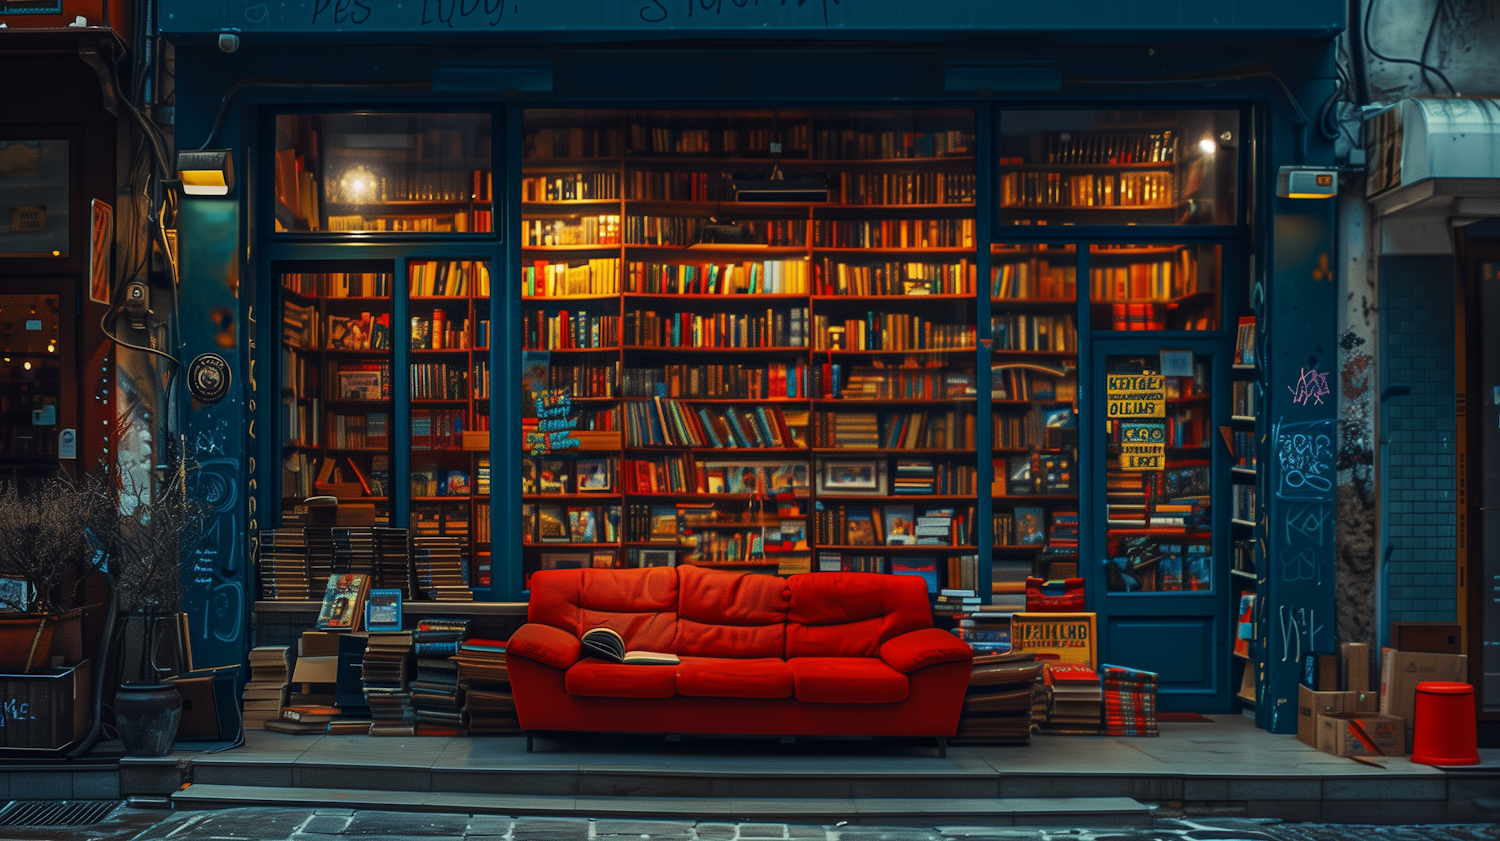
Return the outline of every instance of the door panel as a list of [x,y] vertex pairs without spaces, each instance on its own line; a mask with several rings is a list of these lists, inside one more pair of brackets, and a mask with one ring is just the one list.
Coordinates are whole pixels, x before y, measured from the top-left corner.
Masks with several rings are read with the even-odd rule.
[[1213,690],[1213,640],[1217,638],[1217,623],[1214,617],[1187,617],[1179,619],[1152,619],[1126,617],[1110,620],[1105,626],[1107,636],[1117,652],[1110,663],[1159,673],[1161,691]]

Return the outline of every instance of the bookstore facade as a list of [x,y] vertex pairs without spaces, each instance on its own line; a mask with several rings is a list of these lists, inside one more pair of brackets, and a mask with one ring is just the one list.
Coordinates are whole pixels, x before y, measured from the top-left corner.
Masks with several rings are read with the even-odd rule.
[[[1116,33],[1060,37],[1068,21],[1045,22],[1056,44],[997,47],[1026,33],[997,19],[986,42],[959,24],[895,34],[876,13],[829,35],[827,16],[854,15],[851,4],[761,11],[778,38],[739,41],[753,6],[731,4],[669,33],[527,18],[471,22],[444,4],[443,35],[350,6],[347,21],[309,1],[303,12],[235,27],[174,2],[179,146],[230,150],[236,172],[227,195],[182,202],[183,340],[204,345],[224,329],[185,313],[228,311],[240,326],[234,348],[218,348],[233,382],[224,397],[192,403],[185,433],[208,436],[245,479],[225,551],[246,561],[196,569],[204,635],[233,663],[275,612],[320,596],[318,554],[288,527],[326,517],[307,497],[338,497],[337,523],[377,527],[373,546],[334,541],[328,560],[365,551],[379,579],[411,536],[403,587],[409,615],[464,612],[463,601],[521,603],[537,569],[692,565],[774,574],[848,570],[921,576],[930,590],[975,590],[990,611],[1024,610],[1027,577],[1066,581],[1095,619],[1096,660],[1160,673],[1163,710],[1254,713],[1263,728],[1292,729],[1299,655],[1332,652],[1332,541],[1314,542],[1330,492],[1332,410],[1305,374],[1334,366],[1333,283],[1327,281],[1332,203],[1276,198],[1276,168],[1331,159],[1331,149],[1305,117],[1328,92],[1337,2],[1236,30],[1180,21],[1128,22]],[[671,4],[603,3],[617,20],[683,14]]]

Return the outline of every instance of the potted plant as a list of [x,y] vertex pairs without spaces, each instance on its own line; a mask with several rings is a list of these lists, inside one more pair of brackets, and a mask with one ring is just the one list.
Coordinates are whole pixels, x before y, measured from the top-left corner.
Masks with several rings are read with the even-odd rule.
[[105,555],[90,541],[94,531],[109,531],[112,513],[100,494],[105,480],[90,476],[78,481],[59,476],[22,486],[14,481],[0,487],[0,584],[0,648],[0,673],[28,674],[51,665],[53,634],[60,623],[77,616],[77,609],[69,610],[70,595],[85,576],[95,570]]
[[165,676],[156,666],[156,627],[161,620],[178,616],[181,599],[181,547],[194,545],[202,534],[207,518],[207,508],[189,492],[189,473],[195,467],[180,457],[168,460],[169,468],[157,468],[149,481],[138,480],[131,471],[122,471],[118,492],[118,514],[111,546],[109,570],[120,612],[126,617],[125,629],[139,629],[139,671],[122,662],[121,675],[134,675],[123,680],[113,703],[117,732],[129,756],[161,756],[170,752],[180,718],[181,700],[174,685],[161,679]]

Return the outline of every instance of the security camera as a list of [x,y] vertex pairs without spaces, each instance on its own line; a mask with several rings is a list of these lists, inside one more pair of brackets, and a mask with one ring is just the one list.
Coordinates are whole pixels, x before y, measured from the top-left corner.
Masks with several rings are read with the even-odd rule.
[[149,286],[143,281],[130,281],[126,286],[122,307],[128,316],[131,328],[137,330],[145,330],[147,326],[147,319],[150,308],[150,297]]
[[226,53],[232,53],[238,50],[241,40],[238,35],[231,33],[221,33],[218,38],[218,45],[221,50]]

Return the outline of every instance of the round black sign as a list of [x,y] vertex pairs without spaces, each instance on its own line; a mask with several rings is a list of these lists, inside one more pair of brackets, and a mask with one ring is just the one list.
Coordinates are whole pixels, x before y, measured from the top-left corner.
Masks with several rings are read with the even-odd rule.
[[188,375],[188,386],[193,397],[204,403],[216,403],[226,396],[230,387],[231,375],[229,364],[222,356],[212,353],[206,353],[195,358],[189,366]]

